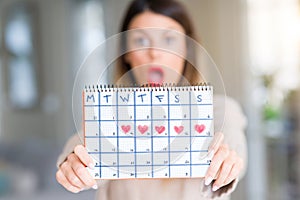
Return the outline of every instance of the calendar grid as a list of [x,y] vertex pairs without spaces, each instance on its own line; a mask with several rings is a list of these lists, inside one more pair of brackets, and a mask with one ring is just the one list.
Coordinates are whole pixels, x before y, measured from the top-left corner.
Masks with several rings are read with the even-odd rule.
[[[151,169],[151,175],[153,179],[154,176],[154,163],[153,148],[153,137],[154,139],[153,134],[153,123],[151,123],[151,166],[152,164]],[[151,103],[150,110],[151,119],[153,119],[153,104],[152,95],[152,91],[150,94],[150,99]]]
[[[120,152],[119,147],[120,147],[119,144],[119,114],[118,103],[118,99],[117,97],[116,99],[116,114],[117,130],[117,151]],[[119,153],[117,153],[117,176],[119,179],[120,175],[120,171],[119,158]],[[118,98],[118,92],[119,93],[118,90],[116,93]]]
[[[203,120],[201,121],[209,120],[209,121],[214,119],[212,118],[208,118],[210,119],[204,118],[193,118],[190,120]],[[180,120],[184,121],[188,121],[190,119],[169,119],[169,121],[176,121]],[[115,122],[116,120],[102,120],[100,121],[107,122]],[[163,119],[154,119],[151,121],[166,121]],[[85,120],[85,122],[94,122],[99,120]],[[127,120],[118,120],[120,122],[125,122],[129,120]],[[138,120],[138,119],[135,121],[146,121],[142,119],[143,120]]]
[[[122,91],[118,89],[99,89],[95,91],[88,90],[83,93],[83,105],[84,141],[90,155],[100,160],[96,162],[95,171],[91,172],[94,178],[116,179],[123,178],[167,178],[202,177],[210,164],[209,159],[201,160],[199,154],[205,154],[209,151],[207,145],[212,140],[213,132],[212,92],[207,90],[193,90],[191,89],[183,91],[169,90],[155,90],[151,87],[148,92],[143,92],[134,88]],[[96,129],[98,133],[95,134]]]
[[[169,138],[167,137],[174,138],[188,138],[191,136],[153,136],[153,138]],[[115,136],[87,136],[84,138],[115,138]],[[208,135],[203,135],[201,136],[193,136],[193,138],[209,138],[214,136]],[[119,136],[119,138],[132,138],[132,136]],[[150,136],[135,136],[138,138],[147,138]]]
[[[190,175],[192,178],[192,152],[191,154],[192,148],[192,135],[191,137],[192,133],[192,129],[191,116],[191,106],[189,106],[189,114],[190,122],[189,120],[190,130],[189,129],[190,133],[189,135],[190,137],[190,148],[189,146],[190,154]],[[191,105],[191,92],[189,92],[189,102]]]
[[[104,152],[89,152],[89,154],[115,154],[115,152],[108,152],[102,151]],[[196,152],[194,153],[201,152],[209,152],[206,150],[193,150],[195,151],[191,151],[191,153]],[[147,151],[142,151],[138,152],[134,152],[137,154],[145,154],[150,152]],[[119,154],[132,154],[132,152],[119,152]],[[170,151],[170,153],[182,153],[182,151]],[[157,151],[154,153],[167,153],[164,151]]]
[[[136,92],[134,90],[134,127],[136,127],[136,95],[135,96]],[[135,152],[134,158],[135,162],[134,160],[135,166],[135,177],[137,177],[137,155]],[[134,137],[135,135],[134,140],[134,148],[135,150],[133,151],[137,152],[136,149],[136,137],[137,139],[136,135],[137,136],[136,132],[136,128],[134,130]]]
[[[197,105],[210,106],[214,104],[212,104],[155,104],[158,106],[199,106]],[[84,105],[87,107],[100,107],[100,105]],[[145,104],[141,105],[135,105],[136,107],[143,106],[151,106],[151,104]],[[109,107],[112,105],[101,105],[101,107]],[[120,107],[126,107],[129,105],[117,105]]]
[[[171,172],[170,163],[171,159],[170,158],[170,149],[171,151],[170,146],[171,146],[170,143],[170,134],[168,134],[168,160],[169,170],[169,174],[168,172],[169,177],[171,176]],[[168,130],[170,133],[170,116],[171,118],[170,113],[170,100],[169,102],[170,97],[169,90],[168,91],[168,99],[167,97],[168,101]]]
[[[99,130],[98,136],[101,136],[101,119],[100,121],[101,117],[101,110],[99,106],[98,113],[98,117],[99,115],[98,120],[99,125],[98,132]],[[99,137],[98,147],[99,151],[100,152],[101,152],[102,147],[101,144],[101,137]],[[100,95],[101,95],[99,91],[98,93],[98,103],[100,107],[101,103],[101,100]],[[101,178],[102,176],[102,169],[103,168],[99,167],[99,172]],[[101,153],[100,153],[99,154],[99,165],[100,163],[102,158],[101,157]]]

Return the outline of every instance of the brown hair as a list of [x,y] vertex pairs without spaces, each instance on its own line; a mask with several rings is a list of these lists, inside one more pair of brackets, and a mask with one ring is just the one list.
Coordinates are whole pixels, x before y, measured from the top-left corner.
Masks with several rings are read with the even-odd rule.
[[[155,13],[163,15],[171,18],[178,22],[184,29],[186,35],[195,40],[197,39],[194,32],[194,28],[189,16],[184,6],[178,2],[174,0],[134,0],[129,6],[121,26],[121,32],[127,31],[129,27],[130,23],[134,17],[141,13],[145,11],[151,11]],[[200,80],[199,74],[197,70],[186,60],[183,73],[184,78],[191,84],[197,84]],[[130,65],[125,61],[125,55],[122,55],[117,62],[117,68],[115,72],[114,81],[115,82],[120,79],[123,75],[131,69]],[[195,53],[192,48],[187,47],[188,53],[188,57],[192,59],[195,64]],[[122,38],[121,45],[121,49],[126,49],[126,45],[125,38]],[[135,77],[131,76],[132,81],[134,82],[134,78]],[[181,82],[185,82],[182,79]]]

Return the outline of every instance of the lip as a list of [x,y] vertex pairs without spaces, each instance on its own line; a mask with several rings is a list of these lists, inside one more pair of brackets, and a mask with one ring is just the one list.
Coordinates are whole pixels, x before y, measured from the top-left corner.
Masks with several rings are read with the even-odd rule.
[[148,71],[148,74],[150,74],[148,75],[158,72],[160,75],[162,77],[158,80],[153,81],[150,77],[151,76],[148,76],[148,83],[152,86],[159,86],[163,84],[164,74],[164,72],[162,68],[161,67],[153,66],[154,67],[150,67]]

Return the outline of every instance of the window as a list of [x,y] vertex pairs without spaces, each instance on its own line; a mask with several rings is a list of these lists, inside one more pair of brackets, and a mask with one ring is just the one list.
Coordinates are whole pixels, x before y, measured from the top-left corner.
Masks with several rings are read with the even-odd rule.
[[34,9],[26,4],[14,4],[6,15],[3,31],[4,37],[4,53],[6,81],[9,103],[13,108],[22,109],[30,109],[37,105],[38,101],[38,90],[36,76],[37,51],[35,42],[36,34],[34,24],[35,24],[34,19],[36,19],[34,15]]

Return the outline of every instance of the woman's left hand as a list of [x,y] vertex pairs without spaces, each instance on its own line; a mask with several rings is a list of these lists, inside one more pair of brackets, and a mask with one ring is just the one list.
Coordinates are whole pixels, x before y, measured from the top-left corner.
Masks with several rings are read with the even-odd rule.
[[213,180],[215,180],[213,185],[212,190],[215,191],[224,186],[230,183],[235,179],[237,179],[243,167],[243,161],[241,157],[235,151],[230,149],[230,147],[226,144],[224,144],[224,134],[222,133],[216,133],[213,141],[210,146],[209,150],[210,154],[214,155],[212,159],[211,164],[206,174],[205,179],[205,185],[209,185]]

